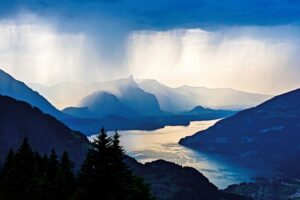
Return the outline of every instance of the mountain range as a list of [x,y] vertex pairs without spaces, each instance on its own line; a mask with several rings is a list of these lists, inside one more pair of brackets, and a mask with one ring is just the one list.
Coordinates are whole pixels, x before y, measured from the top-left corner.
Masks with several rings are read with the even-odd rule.
[[245,92],[227,88],[209,89],[211,88],[201,87],[183,86],[175,88],[171,88],[162,84],[155,80],[149,79],[139,81],[139,86],[144,90],[155,95],[160,103],[161,107],[164,111],[175,112],[185,111],[192,109],[197,106],[202,105],[200,106],[216,109],[239,110],[251,107],[259,104],[271,97],[272,96]]
[[[109,129],[145,129],[150,130],[164,127],[166,125],[188,125],[190,121],[199,120],[206,120],[227,117],[235,113],[221,108],[240,109],[258,104],[271,97],[266,95],[248,93],[230,89],[211,89],[200,87],[195,87],[185,86],[177,88],[171,88],[162,84],[155,80],[136,80],[132,76],[112,81],[88,83],[63,83],[50,87],[44,87],[35,85],[31,85],[55,102],[69,101],[64,97],[67,95],[62,95],[63,91],[67,91],[71,98],[75,106],[67,107],[62,110],[65,114],[76,117],[88,119],[93,118],[100,119],[100,123]],[[78,124],[71,123],[73,128],[75,126],[86,133]],[[74,99],[77,99],[77,103],[75,103]]]
[[[226,88],[213,89],[202,87],[183,86],[175,88],[169,87],[152,79],[136,80],[131,75],[130,77],[116,80],[115,81],[99,82],[85,83],[67,82],[48,87],[38,84],[28,84],[33,88],[38,91],[53,103],[60,108],[73,107],[82,107],[82,99],[93,93],[101,91],[110,93],[121,99],[128,99],[127,95],[128,91],[132,94],[143,94],[144,97],[152,95],[157,99],[160,109],[165,112],[180,112],[190,110],[199,105],[206,107],[217,109],[240,110],[257,105],[272,97],[269,95],[257,94]],[[68,96],[63,94],[68,93]]]
[[180,140],[180,144],[197,150],[237,157],[241,160],[253,162],[259,167],[267,164],[268,170],[274,170],[283,173],[287,173],[290,175],[299,177],[300,171],[296,166],[299,165],[297,157],[300,157],[300,105],[300,88],[296,90],[277,96],[255,107],[241,111],[234,115],[225,119],[221,120],[207,130],[201,131],[193,135]]
[[[132,77],[96,84],[98,90],[83,98],[80,103],[80,107],[68,107],[60,111],[53,106],[49,101],[37,92],[33,90],[24,83],[15,79],[4,71],[0,71],[0,95],[10,96],[16,99],[24,101],[38,108],[45,113],[50,114],[60,120],[66,125],[72,129],[77,130],[87,135],[94,134],[98,132],[100,128],[104,126],[108,130],[152,130],[161,128],[167,125],[187,125],[194,120],[206,120],[226,117],[231,115],[235,112],[224,110],[216,110],[197,107],[197,112],[193,111],[177,112],[168,112],[164,111],[160,108],[160,104],[155,95],[142,90]],[[68,87],[68,91],[59,90],[60,96],[65,97],[72,93],[72,89]],[[91,83],[90,88],[96,89],[95,84]],[[73,88],[80,88],[76,83]]]

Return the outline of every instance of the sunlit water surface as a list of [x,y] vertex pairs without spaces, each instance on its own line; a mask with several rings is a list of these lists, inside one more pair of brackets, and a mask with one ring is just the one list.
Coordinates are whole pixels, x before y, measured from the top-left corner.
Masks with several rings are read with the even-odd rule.
[[[224,188],[231,184],[239,183],[244,181],[248,181],[254,175],[252,171],[233,164],[227,160],[219,156],[201,153],[179,145],[178,142],[183,137],[192,135],[198,131],[206,129],[216,123],[219,120],[212,120],[208,121],[201,121],[191,122],[189,126],[167,126],[161,129],[150,131],[131,130],[127,131],[121,131],[117,132],[121,135],[121,144],[126,149],[126,153],[132,157],[143,163],[159,159],[163,159],[169,161],[185,166],[194,167],[206,176],[209,180],[220,188]],[[114,134],[114,132],[107,132],[110,136]],[[96,136],[92,136],[88,138],[91,140]]]

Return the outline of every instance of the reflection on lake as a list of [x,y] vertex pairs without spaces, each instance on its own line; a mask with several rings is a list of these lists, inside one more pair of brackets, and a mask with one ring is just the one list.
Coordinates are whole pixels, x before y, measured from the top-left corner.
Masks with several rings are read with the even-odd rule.
[[[127,154],[133,157],[143,163],[159,159],[163,159],[169,161],[185,166],[190,166],[197,169],[206,176],[209,180],[220,188],[224,188],[231,184],[249,180],[251,176],[252,172],[232,164],[225,160],[215,155],[209,155],[204,153],[200,153],[185,147],[178,145],[178,141],[185,136],[189,136],[201,130],[206,129],[218,121],[216,120],[212,120],[208,121],[201,121],[193,122],[188,126],[167,126],[164,128],[152,131],[139,131],[135,130],[125,131],[119,131],[121,138],[121,144],[126,150]],[[114,134],[114,132],[108,132],[108,136]],[[93,135],[89,138],[92,139]]]

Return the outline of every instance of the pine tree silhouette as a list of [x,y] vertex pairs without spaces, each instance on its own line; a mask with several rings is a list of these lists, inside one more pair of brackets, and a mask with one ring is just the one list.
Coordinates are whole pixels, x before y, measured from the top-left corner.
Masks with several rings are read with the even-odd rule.
[[141,178],[136,177],[124,162],[125,155],[123,149],[120,145],[119,136],[117,132],[113,137],[108,137],[104,129],[101,129],[101,132],[91,146],[92,146],[76,178],[73,169],[73,165],[67,152],[63,153],[59,160],[55,150],[52,150],[50,156],[44,155],[42,158],[38,152],[33,152],[26,137],[16,153],[12,149],[9,153],[0,171],[0,200],[68,200],[86,200],[84,199],[95,200],[101,199],[110,200],[136,200],[143,199],[147,200],[152,198],[148,187]]
[[92,144],[92,147],[89,152],[85,161],[82,166],[81,170],[79,174],[79,179],[80,185],[77,191],[76,198],[81,199],[96,199],[100,197],[104,199],[110,199],[110,182],[109,177],[110,171],[110,152],[109,148],[111,144],[111,140],[108,137],[103,127],[98,135]]
[[92,144],[93,147],[88,154],[79,174],[79,178],[80,186],[77,192],[76,198],[81,199],[97,199],[100,197],[103,199],[112,200],[125,199],[123,200],[140,199],[152,199],[147,185],[141,179],[134,176],[131,170],[126,165],[124,162],[124,151],[120,144],[119,138],[120,138],[119,134],[116,132],[112,138],[108,137],[103,127],[100,132],[100,133]]
[[16,192],[14,186],[16,181],[14,163],[15,165],[15,154],[12,149],[9,152],[3,165],[3,168],[1,172],[0,179],[0,199],[3,200],[8,199],[12,199],[14,196],[14,192]]
[[73,171],[73,165],[71,161],[70,162],[69,154],[66,152],[64,152],[60,160],[57,175],[55,179],[54,184],[56,187],[55,189],[55,193],[57,197],[56,199],[66,199],[72,195],[74,194],[76,184],[75,183],[75,179]]

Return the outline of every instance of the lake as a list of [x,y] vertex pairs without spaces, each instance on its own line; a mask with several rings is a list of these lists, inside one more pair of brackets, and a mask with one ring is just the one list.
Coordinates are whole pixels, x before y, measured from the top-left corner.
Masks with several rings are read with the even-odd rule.
[[[191,122],[189,126],[167,126],[158,130],[150,131],[131,130],[127,131],[121,131],[117,132],[121,135],[121,144],[126,149],[126,153],[140,162],[144,163],[159,159],[163,159],[169,161],[185,166],[189,166],[195,168],[205,175],[209,180],[217,186],[222,189],[231,184],[239,183],[245,181],[249,181],[254,174],[254,172],[248,169],[238,166],[219,156],[201,153],[179,145],[178,142],[183,137],[192,135],[198,131],[206,129],[216,123],[219,120],[211,120],[209,121],[199,121]],[[115,132],[108,132],[108,135],[113,135]],[[94,135],[88,138],[93,139]]]

